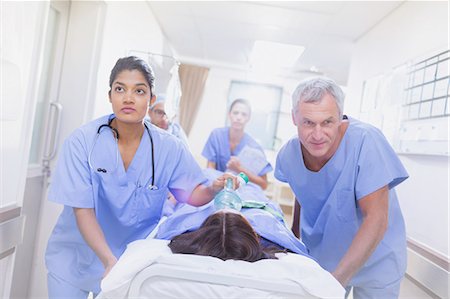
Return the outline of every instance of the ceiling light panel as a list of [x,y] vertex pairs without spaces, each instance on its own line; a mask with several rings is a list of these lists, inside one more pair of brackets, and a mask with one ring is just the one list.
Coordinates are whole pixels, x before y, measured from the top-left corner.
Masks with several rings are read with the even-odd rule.
[[255,41],[253,49],[249,61],[251,65],[261,65],[261,64],[274,66],[281,67],[290,67],[294,66],[299,57],[301,56],[305,49],[305,47],[301,46],[265,41]]

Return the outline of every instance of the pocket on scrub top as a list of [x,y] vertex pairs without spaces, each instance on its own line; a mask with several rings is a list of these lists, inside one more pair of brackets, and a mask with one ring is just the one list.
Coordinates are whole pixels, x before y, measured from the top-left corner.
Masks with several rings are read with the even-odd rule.
[[146,189],[142,192],[142,196],[138,200],[137,206],[138,222],[146,222],[159,221],[162,213],[163,206],[168,196],[168,188],[166,188],[155,190]]
[[354,193],[352,190],[339,190],[337,193],[337,215],[340,220],[346,222],[348,222],[356,220],[356,201]]
[[94,181],[93,183],[98,185],[99,195],[105,198],[114,198],[122,196],[119,192],[125,190],[128,186],[128,182],[125,176],[120,176],[116,174],[112,173],[102,173],[94,172]]

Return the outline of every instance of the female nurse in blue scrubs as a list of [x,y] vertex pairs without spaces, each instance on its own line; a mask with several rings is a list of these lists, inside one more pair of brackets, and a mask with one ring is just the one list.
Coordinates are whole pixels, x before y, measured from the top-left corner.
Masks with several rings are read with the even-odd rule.
[[163,205],[170,191],[178,201],[196,206],[200,206],[210,201],[217,192],[223,188],[226,175],[219,177],[208,187],[202,184],[207,181],[193,157],[176,137],[143,121],[149,106],[156,99],[153,95],[154,83],[153,70],[142,60],[135,57],[126,57],[118,60],[111,72],[109,98],[112,105],[113,113],[90,122],[74,131],[64,142],[49,193],[49,200],[65,206],[50,237],[46,252],[46,263],[48,271],[48,286],[49,298],[86,298],[90,292],[100,293],[100,281],[112,268],[129,243],[135,240],[146,238],[160,220]]
[[[245,126],[250,119],[251,113],[251,108],[249,102],[244,99],[235,99],[230,107],[228,116],[230,121],[230,127],[217,128],[212,131],[203,149],[202,154],[208,161],[206,166],[223,172],[230,170],[236,173],[242,172],[246,173],[250,181],[258,185],[263,189],[267,189],[267,173],[274,170],[266,158],[262,148],[251,136],[244,132]],[[257,151],[259,156],[257,170],[250,170],[237,156],[247,147]]]

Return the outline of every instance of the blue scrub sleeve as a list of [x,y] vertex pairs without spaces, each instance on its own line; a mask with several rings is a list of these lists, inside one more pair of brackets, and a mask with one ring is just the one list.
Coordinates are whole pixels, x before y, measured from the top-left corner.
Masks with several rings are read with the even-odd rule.
[[258,175],[261,176],[262,176],[273,170],[273,169],[270,163],[268,162],[267,161],[267,165],[260,171]]
[[91,177],[88,161],[88,151],[81,130],[77,130],[69,137],[64,142],[57,164],[55,172],[53,174],[48,197],[50,201],[73,207],[84,208],[94,208],[93,191]]
[[202,151],[202,156],[206,158],[209,161],[213,161],[214,163],[217,159],[217,150],[215,149],[219,148],[219,142],[217,136],[217,134],[215,134],[215,130],[213,131],[212,131],[208,138],[208,139]]
[[171,193],[173,194],[177,201],[184,203],[188,201],[193,191],[199,184],[203,184],[207,183],[207,178],[203,174],[199,166],[191,154],[184,145],[181,144],[181,141],[178,141],[178,154],[176,160],[176,167],[175,167],[168,186]]
[[283,161],[285,161],[285,158],[288,147],[289,142],[280,150],[277,156],[274,174],[275,178],[282,182],[288,182],[288,181],[285,174],[284,175],[283,166]]
[[382,133],[377,128],[371,128],[366,133],[362,142],[358,163],[357,176],[355,188],[356,197],[358,200],[387,185],[390,190],[408,178],[408,174],[402,164],[400,160]]

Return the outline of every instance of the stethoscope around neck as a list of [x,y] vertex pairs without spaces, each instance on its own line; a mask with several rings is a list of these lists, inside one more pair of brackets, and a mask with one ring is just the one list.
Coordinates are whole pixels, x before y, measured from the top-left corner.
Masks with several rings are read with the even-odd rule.
[[[119,161],[119,149],[118,147],[119,133],[117,129],[111,126],[111,124],[115,117],[111,117],[106,124],[103,124],[98,127],[96,135],[91,149],[88,158],[88,162],[90,169],[99,173],[107,173],[107,169],[99,167],[95,169],[95,168],[92,164],[92,154],[98,139],[104,128],[109,128],[113,133],[116,145],[116,151],[115,166],[113,172],[117,170]],[[151,184],[149,184],[147,188],[151,190],[158,190],[158,187],[154,184],[155,180],[155,175],[154,152],[154,145],[152,136],[150,131],[146,123],[144,122],[145,128],[150,139],[151,147],[151,170],[152,168]]]

